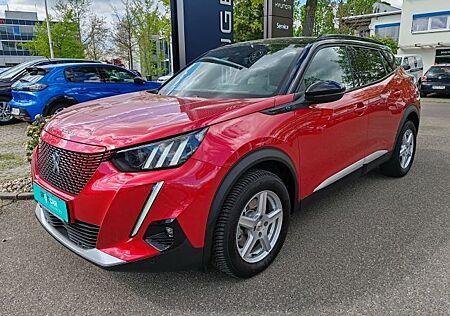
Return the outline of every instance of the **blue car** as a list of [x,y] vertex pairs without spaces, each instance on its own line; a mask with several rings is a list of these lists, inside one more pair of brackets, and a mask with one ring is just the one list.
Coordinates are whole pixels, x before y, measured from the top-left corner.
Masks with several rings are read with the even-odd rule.
[[36,115],[40,114],[44,116],[54,115],[65,108],[78,103],[116,95],[145,90],[153,90],[159,88],[159,83],[146,81],[132,72],[117,66],[94,63],[71,63],[73,64],[51,65],[26,69],[29,73],[12,86],[12,99],[9,103],[12,115],[17,118],[31,122],[35,120]]

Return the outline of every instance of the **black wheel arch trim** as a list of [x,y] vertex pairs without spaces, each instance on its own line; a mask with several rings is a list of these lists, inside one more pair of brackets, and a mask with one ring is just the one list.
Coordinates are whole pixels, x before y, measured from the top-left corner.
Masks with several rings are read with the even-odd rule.
[[410,114],[414,113],[417,115],[418,119],[417,131],[418,133],[420,122],[420,115],[419,111],[415,105],[411,105],[407,107],[402,116],[402,119],[401,119],[397,130],[396,137],[395,141],[397,141],[400,133],[403,126],[406,122]]
[[74,97],[67,96],[63,95],[65,96],[60,96],[52,97],[47,103],[43,111],[44,115],[47,116],[49,111],[54,104],[61,101],[66,103],[70,103],[72,105],[79,103]]
[[206,268],[210,263],[212,251],[213,236],[216,222],[220,212],[222,204],[233,186],[242,175],[253,167],[262,162],[274,160],[284,164],[290,171],[294,179],[294,202],[292,206],[292,211],[298,208],[300,203],[298,198],[299,186],[295,169],[294,164],[287,154],[277,149],[268,147],[266,148],[258,149],[249,153],[236,162],[230,170],[222,180],[212,202],[208,216],[205,234],[204,245],[203,264]]

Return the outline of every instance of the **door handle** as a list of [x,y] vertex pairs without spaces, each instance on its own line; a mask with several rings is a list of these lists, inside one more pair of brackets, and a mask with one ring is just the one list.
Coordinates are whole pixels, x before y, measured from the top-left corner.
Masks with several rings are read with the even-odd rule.
[[364,113],[367,108],[367,104],[363,102],[358,102],[360,103],[357,103],[355,108],[354,111],[356,113],[360,114]]

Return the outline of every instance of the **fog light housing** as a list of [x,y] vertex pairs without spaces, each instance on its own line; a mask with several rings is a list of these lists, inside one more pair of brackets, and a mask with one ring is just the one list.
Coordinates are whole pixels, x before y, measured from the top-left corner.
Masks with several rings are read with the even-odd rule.
[[185,238],[181,228],[178,223],[175,219],[170,219],[151,223],[147,229],[144,236],[144,241],[156,249],[162,252],[175,247],[181,244]]

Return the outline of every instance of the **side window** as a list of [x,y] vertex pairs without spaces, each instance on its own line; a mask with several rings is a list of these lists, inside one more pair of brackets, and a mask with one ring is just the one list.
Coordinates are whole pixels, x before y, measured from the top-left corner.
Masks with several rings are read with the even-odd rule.
[[99,70],[100,75],[101,79],[102,82],[111,83],[133,83],[136,76],[130,72],[126,71],[127,70],[117,68],[109,67],[100,67]]
[[71,82],[82,83],[100,83],[100,77],[95,67],[74,67],[76,68],[66,69],[65,71],[65,75],[67,80]]
[[410,65],[410,62],[409,57],[405,57],[403,61],[402,66],[406,66]]
[[362,86],[370,84],[379,80],[386,76],[386,71],[385,67],[383,63],[382,57],[379,51],[375,49],[366,48],[358,47],[352,47],[352,58],[356,82],[356,86]]
[[327,48],[320,49],[313,58],[305,73],[303,81],[300,88],[300,91],[305,91],[309,86],[318,81],[327,80],[334,81],[343,84],[348,89],[353,88],[353,80],[351,68],[347,54],[347,51],[345,47],[325,47]]

